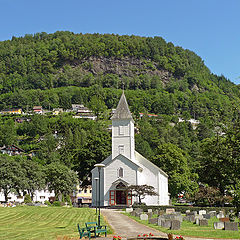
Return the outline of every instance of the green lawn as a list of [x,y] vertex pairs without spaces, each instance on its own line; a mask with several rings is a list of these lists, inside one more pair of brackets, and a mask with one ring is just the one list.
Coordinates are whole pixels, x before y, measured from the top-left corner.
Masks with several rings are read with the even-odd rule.
[[143,221],[136,217],[134,217],[127,213],[123,213],[126,215],[130,217],[138,222],[158,230],[165,233],[172,233],[176,235],[189,236],[195,237],[214,238],[223,238],[236,239],[240,239],[240,232],[232,231],[219,230],[215,230],[213,227],[213,223],[218,221],[218,219],[216,218],[212,218],[208,221],[209,225],[207,226],[199,226],[190,222],[184,221],[182,222],[180,230],[169,230],[165,228],[156,225],[150,224],[148,224],[148,221]]
[[[5,208],[0,208],[0,239],[8,240],[9,239],[21,240],[36,239],[42,240],[61,239],[69,239],[73,237],[77,239],[80,237],[77,230],[77,222],[83,227],[85,226],[85,222],[93,221],[97,221],[97,217],[95,214],[95,209],[83,208],[75,208],[53,207],[37,207],[23,206],[25,207]],[[102,218],[100,222],[106,224]],[[110,228],[108,228],[110,233]]]

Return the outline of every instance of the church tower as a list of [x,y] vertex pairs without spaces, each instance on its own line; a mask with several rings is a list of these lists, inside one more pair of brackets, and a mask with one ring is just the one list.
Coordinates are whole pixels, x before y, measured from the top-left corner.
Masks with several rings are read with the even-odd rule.
[[127,103],[126,98],[123,92],[115,112],[113,116],[112,117],[112,159],[113,159],[120,154],[121,154],[130,159],[134,161],[135,159],[135,150],[134,129],[134,121],[133,119]]

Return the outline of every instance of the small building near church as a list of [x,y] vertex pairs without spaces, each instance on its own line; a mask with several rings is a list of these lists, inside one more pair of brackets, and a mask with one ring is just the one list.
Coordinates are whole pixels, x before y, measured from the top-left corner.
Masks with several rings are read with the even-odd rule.
[[84,188],[83,188],[79,186],[77,186],[77,192],[76,196],[77,204],[80,205],[91,205],[92,201],[92,188],[90,185],[88,186]]
[[[168,180],[168,175],[163,171],[136,151],[135,150],[134,125],[134,121],[130,112],[124,93],[123,93],[116,109],[112,117],[112,154],[101,163],[106,166],[100,170],[100,206],[107,206],[122,205],[129,206],[138,201],[137,198],[132,196],[132,193],[127,191],[127,187],[131,185],[142,185],[146,184],[154,187],[156,192],[158,193],[158,196],[147,196],[142,200],[148,205],[169,205]],[[99,177],[99,173],[97,168],[92,169],[92,205],[94,206],[98,205],[98,199],[95,199],[99,192],[98,185],[94,179]]]

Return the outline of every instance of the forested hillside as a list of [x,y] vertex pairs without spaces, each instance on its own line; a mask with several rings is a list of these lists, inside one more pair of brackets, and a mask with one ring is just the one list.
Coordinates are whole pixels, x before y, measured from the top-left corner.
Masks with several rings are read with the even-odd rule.
[[[39,33],[18,38],[13,36],[12,40],[0,42],[0,110],[20,107],[26,112],[36,105],[40,105],[49,110],[60,107],[66,110],[71,108],[71,104],[83,104],[91,109],[99,116],[97,121],[73,119],[70,113],[57,116],[28,116],[26,121],[18,123],[15,116],[1,116],[0,146],[14,144],[24,149],[27,154],[35,153],[32,160],[42,165],[46,165],[58,161],[79,172],[80,179],[87,185],[88,173],[96,162],[100,162],[109,154],[111,147],[111,134],[108,130],[111,109],[117,106],[123,87],[131,110],[135,118],[137,127],[136,136],[136,149],[168,173],[170,177],[170,192],[174,198],[181,191],[192,193],[198,189],[198,182],[205,183],[220,189],[223,195],[225,187],[233,183],[229,180],[221,184],[216,180],[218,173],[213,171],[213,178],[207,178],[206,174],[211,168],[206,167],[214,158],[209,159],[208,150],[215,140],[226,133],[230,134],[238,120],[240,99],[239,88],[223,76],[214,75],[204,64],[203,60],[193,52],[166,42],[162,37],[147,37],[92,34],[76,34],[69,32],[57,32],[53,34]],[[195,128],[191,125],[190,118],[201,121]],[[149,118],[146,113],[154,113],[157,117]],[[140,119],[139,112],[146,114]],[[184,119],[180,123],[179,118]]]

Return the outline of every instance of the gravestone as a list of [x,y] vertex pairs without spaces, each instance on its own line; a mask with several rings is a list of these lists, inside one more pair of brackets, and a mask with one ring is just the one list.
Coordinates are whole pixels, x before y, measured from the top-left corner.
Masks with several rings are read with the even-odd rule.
[[198,218],[195,219],[195,224],[198,225],[199,225],[199,223],[200,219]]
[[148,215],[146,214],[141,214],[140,216],[140,220],[148,220]]
[[159,212],[160,211],[156,210],[152,213],[155,215],[159,215]]
[[173,220],[171,221],[171,225],[170,229],[173,230],[179,230],[181,226],[181,222],[177,220]]
[[214,229],[221,229],[221,231],[224,227],[224,222],[214,222]]
[[137,212],[133,211],[129,214],[132,216],[136,216],[136,213]]
[[167,220],[169,220],[174,219],[174,215],[172,214],[166,214],[162,216]]
[[151,212],[149,212],[145,214],[149,215],[148,216],[148,218],[152,218],[153,213]]
[[126,208],[126,212],[129,213],[133,212],[133,208]]
[[152,209],[148,209],[148,213],[150,213],[151,212],[152,214]]
[[177,215],[181,215],[181,212],[176,212],[173,214]]
[[181,222],[183,221],[183,216],[181,215],[176,215],[174,218],[174,220],[177,220]]
[[199,226],[208,226],[208,220],[206,219],[201,219],[203,220],[199,220]]
[[158,218],[152,218],[148,220],[148,223],[151,224],[158,224]]
[[192,222],[196,221],[195,220],[195,216],[194,215],[190,215],[189,217],[189,221]]
[[228,217],[223,217],[225,218],[219,218],[219,221],[222,222],[229,222],[230,221]]
[[224,222],[224,228],[225,230],[238,231],[238,223],[236,222]]
[[209,214],[202,214],[203,218],[208,219],[212,218],[211,217],[211,215]]
[[140,216],[142,213],[135,212],[135,217],[140,217]]
[[159,210],[159,215],[164,215],[165,214],[164,210]]
[[175,213],[175,209],[173,208],[167,208],[166,210],[166,214],[170,214]]
[[168,230],[171,226],[171,220],[162,220],[161,222],[161,226],[165,228],[168,228]]
[[199,215],[201,215],[206,214],[206,210],[199,210]]
[[225,216],[223,212],[224,211],[220,211],[217,215],[217,218],[224,218]]
[[136,207],[135,212],[140,213],[144,212],[143,211],[143,209],[139,208],[137,208]]
[[195,216],[198,215],[197,212],[198,211],[194,211],[186,213],[187,216],[193,216],[191,215]]
[[158,223],[157,224],[158,226],[162,226],[162,221],[164,221],[166,220],[162,217],[158,217]]
[[213,217],[217,215],[216,211],[210,211],[209,213],[211,217]]

